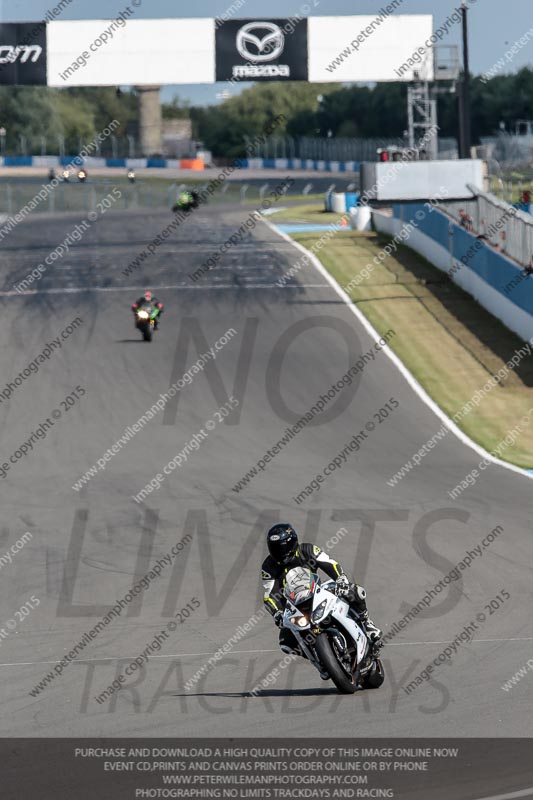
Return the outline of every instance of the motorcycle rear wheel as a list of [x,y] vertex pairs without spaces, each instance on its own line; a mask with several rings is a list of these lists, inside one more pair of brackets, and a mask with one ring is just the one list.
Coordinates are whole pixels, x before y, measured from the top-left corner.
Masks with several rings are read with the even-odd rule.
[[347,694],[353,694],[357,688],[352,677],[351,679],[339,663],[337,658],[334,653],[330,642],[326,633],[322,633],[316,638],[315,645],[316,652],[322,664],[328,672],[332,680],[340,693]]

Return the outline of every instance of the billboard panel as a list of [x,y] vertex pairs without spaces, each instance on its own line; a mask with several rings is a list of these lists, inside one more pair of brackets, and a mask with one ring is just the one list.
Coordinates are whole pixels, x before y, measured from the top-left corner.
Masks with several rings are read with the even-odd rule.
[[213,18],[191,19],[123,20],[121,27],[111,20],[69,21],[54,21],[48,24],[48,85],[53,86],[150,85],[189,83],[213,83],[215,77],[214,22]]
[[381,13],[377,16],[325,17],[309,17],[309,82],[366,81],[370,82],[413,81],[417,71],[421,80],[434,80],[433,48],[430,40],[433,32],[433,15],[385,15]]
[[258,81],[273,80],[308,80],[308,39],[307,35],[308,19],[281,19],[241,19],[218,23],[216,33],[216,81],[229,80],[233,81],[248,80]]
[[37,85],[46,85],[47,79],[47,46],[46,23],[42,22],[32,23],[6,23],[0,24],[0,84]]
[[462,160],[447,160],[408,162],[364,163],[361,169],[361,190],[369,199],[384,202],[419,200],[424,197],[444,200],[453,198],[462,199],[473,197],[468,185],[484,188],[484,161],[464,159]]

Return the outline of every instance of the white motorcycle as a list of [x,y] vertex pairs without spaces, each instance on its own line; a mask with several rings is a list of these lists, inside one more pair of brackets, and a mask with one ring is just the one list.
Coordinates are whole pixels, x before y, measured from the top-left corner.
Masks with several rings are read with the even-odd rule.
[[335,594],[335,581],[331,580],[321,583],[318,575],[303,567],[298,567],[288,571],[284,592],[287,602],[281,625],[293,633],[302,651],[319,672],[327,672],[340,693],[351,694],[359,689],[378,688],[383,684],[385,676],[382,663],[378,655],[381,644],[377,647],[370,643],[354,611],[350,609],[348,603]]

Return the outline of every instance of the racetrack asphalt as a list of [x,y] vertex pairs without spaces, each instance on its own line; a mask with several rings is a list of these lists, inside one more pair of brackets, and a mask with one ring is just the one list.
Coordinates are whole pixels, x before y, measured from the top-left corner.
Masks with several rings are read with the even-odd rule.
[[[447,493],[480,462],[480,456],[450,433],[393,489],[386,482],[443,424],[414,391],[383,351],[328,403],[324,414],[302,430],[239,492],[232,489],[293,424],[373,346],[373,339],[323,276],[309,263],[281,287],[277,283],[302,255],[261,221],[221,258],[219,265],[194,282],[190,277],[244,221],[251,209],[203,207],[192,213],[139,268],[127,277],[121,271],[173,219],[167,211],[107,212],[22,294],[13,289],[80,222],[80,215],[40,216],[22,223],[4,239],[0,253],[2,318],[1,391],[77,317],[83,321],[0,405],[3,464],[46,418],[54,422],[28,453],[12,462],[0,482],[3,516],[0,555],[28,530],[33,537],[1,570],[4,637],[0,640],[2,736],[182,736],[531,737],[533,713],[532,672],[506,692],[502,687],[533,655],[531,483],[527,478],[493,465],[455,501]],[[281,669],[279,678],[254,697],[248,692],[283,660],[271,618],[262,618],[188,691],[186,682],[261,608],[260,566],[265,553],[264,530],[279,519],[292,521],[304,540],[324,545],[336,536],[332,551],[349,574],[368,589],[370,615],[386,632],[498,525],[504,529],[482,553],[383,649],[387,680],[381,689],[343,698],[302,661]],[[83,649],[82,653],[34,697],[29,692],[177,541],[192,536],[171,564]],[[71,487],[230,327],[236,331],[205,367],[77,492]],[[158,652],[102,704],[95,700],[194,597],[201,604],[168,637]],[[128,308],[146,286],[166,304],[162,323],[151,344],[142,343]],[[210,420],[215,422],[198,447],[141,503],[132,499]],[[303,502],[293,500],[369,422],[375,425],[355,452]],[[479,628],[413,692],[403,688],[476,618]],[[239,407],[220,421],[216,413],[234,395]],[[527,787],[518,769],[506,791]],[[392,398],[400,405],[386,415],[382,410]],[[32,611],[19,621],[16,612],[26,605]]]

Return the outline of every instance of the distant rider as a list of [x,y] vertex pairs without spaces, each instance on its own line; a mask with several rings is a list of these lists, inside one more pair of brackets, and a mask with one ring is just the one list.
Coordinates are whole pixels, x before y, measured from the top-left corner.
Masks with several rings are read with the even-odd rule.
[[[336,581],[335,593],[343,598],[356,613],[361,622],[370,642],[375,645],[379,643],[383,632],[369,619],[366,601],[366,592],[364,588],[350,582],[339,564],[316,545],[305,543],[300,544],[295,529],[289,523],[281,523],[273,526],[267,533],[267,543],[269,555],[264,561],[262,567],[262,578],[264,590],[264,601],[277,626],[280,627],[286,602],[283,593],[287,572],[296,567],[305,567],[314,572],[320,567],[329,578]],[[292,632],[285,628],[280,628],[279,645],[283,652],[303,655]]]
[[163,312],[163,304],[158,299],[150,290],[146,290],[143,295],[136,302],[132,304],[132,310],[134,314],[141,308],[144,306],[150,306],[153,308],[157,307],[159,309],[159,313],[155,319],[154,327],[157,329],[160,316]]

